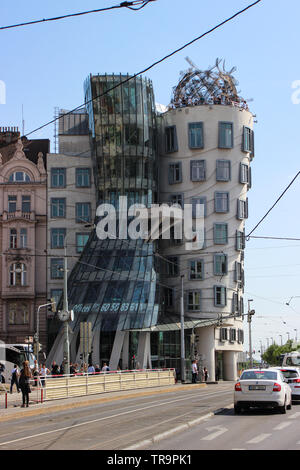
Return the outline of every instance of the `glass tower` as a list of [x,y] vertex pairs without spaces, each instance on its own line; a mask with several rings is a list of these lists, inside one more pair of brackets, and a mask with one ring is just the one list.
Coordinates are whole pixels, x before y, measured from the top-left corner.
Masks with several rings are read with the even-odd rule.
[[[157,156],[155,103],[152,84],[149,80],[138,77],[132,78],[122,75],[90,75],[84,83],[86,108],[88,113],[93,163],[98,204],[111,203],[119,215],[119,196],[127,196],[128,207],[138,202],[148,207],[157,200],[156,163]],[[75,320],[71,326],[74,333],[71,346],[71,360],[78,356],[80,322],[87,321],[92,322],[93,338],[93,361],[110,360],[112,348],[116,346],[116,333],[137,329],[148,328],[157,323],[159,307],[156,269],[154,261],[154,244],[142,240],[120,239],[118,234],[108,234],[108,238],[104,240],[99,239],[95,230],[93,230],[80,258],[71,273],[68,282],[68,294],[69,308],[74,310]]]

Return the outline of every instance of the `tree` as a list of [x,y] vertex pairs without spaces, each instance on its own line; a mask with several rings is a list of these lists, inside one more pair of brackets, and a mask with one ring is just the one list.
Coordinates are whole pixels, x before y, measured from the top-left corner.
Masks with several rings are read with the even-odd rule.
[[292,347],[293,342],[292,340],[288,340],[286,344],[282,346],[280,346],[275,343],[270,346],[269,347],[262,356],[263,361],[273,366],[277,366],[281,365],[281,362],[280,355],[293,351],[298,349]]

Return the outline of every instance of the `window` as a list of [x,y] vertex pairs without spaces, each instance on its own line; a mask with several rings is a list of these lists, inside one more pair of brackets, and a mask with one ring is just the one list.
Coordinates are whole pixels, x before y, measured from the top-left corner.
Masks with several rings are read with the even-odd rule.
[[10,285],[13,286],[26,286],[27,277],[27,273],[25,264],[21,263],[17,262],[19,263],[13,263],[10,267]]
[[31,209],[31,196],[27,195],[22,195],[22,212],[25,213],[29,213]]
[[222,276],[227,274],[228,270],[227,255],[222,253],[218,254],[215,254],[214,257],[214,275],[218,276]]
[[235,314],[239,314],[239,302],[238,293],[234,292],[232,298],[232,313]]
[[[206,196],[202,196],[200,197],[193,198],[191,199],[192,207],[192,216],[193,218],[197,218],[206,217],[207,215],[207,201]],[[197,212],[197,208],[198,210],[198,215]],[[198,208],[197,206],[198,204]]]
[[174,184],[183,182],[182,181],[182,163],[180,162],[176,162],[178,163],[171,163],[169,164],[168,175],[169,184]]
[[250,187],[251,183],[251,169],[249,166],[249,165],[241,163],[240,166],[240,176],[239,181],[241,184],[245,184],[246,182]]
[[199,311],[201,308],[201,292],[199,291],[189,291],[187,296],[188,300],[188,302],[187,307],[189,311]]
[[10,245],[9,243],[10,248],[14,249],[17,248],[17,230],[15,229],[10,229]]
[[192,280],[203,280],[204,278],[204,260],[200,259],[201,260],[191,260],[189,263],[189,279]]
[[57,218],[62,217],[62,218],[66,217],[66,199],[64,198],[51,198],[51,217],[53,218]]
[[170,126],[165,128],[165,152],[167,153],[171,153],[177,151],[178,151],[177,136],[176,130],[176,126]]
[[236,234],[236,250],[240,251],[241,250],[245,249],[245,235],[244,231],[238,231],[237,229]]
[[231,342],[235,342],[236,340],[236,329],[234,328],[230,328],[229,331],[229,341]]
[[51,229],[51,248],[64,248],[64,240],[66,232],[66,229],[62,228],[55,228]]
[[191,181],[196,182],[201,181],[205,181],[206,177],[206,161],[204,160],[192,160],[190,163],[190,175]]
[[51,258],[51,264],[50,268],[51,272],[51,279],[63,279],[64,277],[64,259],[62,258]]
[[90,187],[91,185],[91,179],[90,174],[91,176],[90,168],[76,168],[76,187]]
[[64,168],[52,168],[51,171],[51,187],[54,188],[62,188],[66,187],[66,169]]
[[30,182],[30,178],[29,175],[22,171],[12,173],[9,177],[9,182]]
[[60,298],[63,293],[63,289],[51,289],[50,294],[51,298],[55,298],[54,299],[56,303],[56,306],[59,302]]
[[215,212],[220,213],[222,213],[229,212],[229,193],[227,192],[215,192]]
[[217,307],[225,307],[227,303],[227,292],[226,287],[222,286],[214,286],[214,305]]
[[91,204],[89,203],[76,203],[76,207],[75,205],[76,211],[76,222],[79,223],[86,223],[91,221]]
[[86,244],[89,238],[89,234],[85,233],[76,233],[76,249],[77,253],[81,253],[83,251],[84,247]]
[[219,181],[230,181],[231,179],[231,164],[230,160],[217,160],[216,163],[216,180]]
[[14,302],[10,302],[8,305],[8,321],[9,325],[21,325],[28,324],[29,322],[29,305],[26,303],[22,302],[18,303]]
[[130,145],[136,146],[139,145],[140,139],[140,129],[135,125],[137,124],[125,124],[124,127],[125,144]]
[[16,212],[17,208],[16,209],[17,200],[17,196],[8,195],[8,212],[11,213]]
[[228,337],[227,334],[227,328],[221,328],[220,331],[220,341],[227,341]]
[[173,289],[169,288],[165,288],[164,291],[164,298],[165,306],[171,308],[174,306],[174,293]]
[[244,343],[244,331],[242,329],[238,329],[238,342],[240,343]]
[[178,261],[178,257],[167,257],[167,259],[165,263],[165,271],[167,276],[171,277],[175,277],[179,275],[179,268]]
[[189,123],[188,127],[189,133],[189,147],[192,148],[203,148],[204,146],[203,131],[203,123],[201,122],[196,122],[194,123]]
[[245,126],[244,126],[243,130],[243,134],[242,151],[247,152],[248,152],[254,155],[254,132],[249,128]]
[[236,261],[235,264],[235,281],[241,283],[243,282],[244,275],[242,265],[241,263]]
[[229,148],[233,148],[233,123],[229,122],[219,122],[219,148],[225,148],[223,149]]
[[183,209],[183,194],[179,193],[180,194],[172,194],[170,197],[170,201],[171,205],[178,205],[182,207]]
[[242,220],[248,218],[248,197],[245,201],[243,200],[237,200],[237,219]]
[[25,228],[21,228],[20,231],[20,247],[23,248],[27,248],[27,229]]
[[218,223],[214,224],[214,243],[217,244],[227,244],[228,242],[228,227],[226,223]]

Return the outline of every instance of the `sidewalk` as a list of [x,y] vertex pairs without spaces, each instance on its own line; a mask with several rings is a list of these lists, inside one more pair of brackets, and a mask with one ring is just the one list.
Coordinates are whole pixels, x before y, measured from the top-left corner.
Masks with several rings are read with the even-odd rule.
[[67,398],[49,401],[42,403],[36,403],[35,401],[37,394],[33,387],[28,408],[21,408],[22,400],[22,394],[15,392],[12,394],[8,393],[7,397],[8,401],[8,408],[5,410],[5,395],[0,394],[0,422],[3,422],[19,418],[46,414],[71,409],[89,406],[126,398],[133,398],[136,396],[146,396],[165,393],[169,393],[173,391],[197,389],[198,388],[206,388],[208,384],[202,383],[193,384],[189,383],[184,384],[178,383],[177,384],[159,387],[151,387],[143,389],[117,392],[109,392],[95,395]]

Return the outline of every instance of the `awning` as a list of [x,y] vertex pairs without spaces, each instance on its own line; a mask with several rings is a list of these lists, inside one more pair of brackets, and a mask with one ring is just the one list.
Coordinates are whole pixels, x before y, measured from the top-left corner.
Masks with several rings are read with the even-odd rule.
[[[132,331],[147,332],[151,332],[170,331],[181,330],[181,322],[176,323],[160,324],[149,327],[124,330],[122,331]],[[190,320],[184,322],[184,329],[191,329],[195,328],[206,327],[220,324],[220,319],[204,319],[202,320]]]

